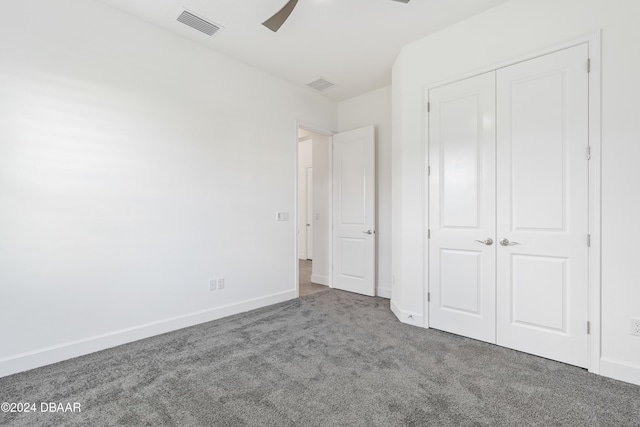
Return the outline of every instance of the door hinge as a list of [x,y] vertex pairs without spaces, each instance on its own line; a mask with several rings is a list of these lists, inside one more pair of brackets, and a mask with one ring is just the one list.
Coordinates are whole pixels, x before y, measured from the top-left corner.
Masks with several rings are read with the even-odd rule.
[[587,321],[587,333],[589,336],[591,332],[590,321]]
[[430,292],[428,292],[427,295],[427,302],[430,302]]
[[591,58],[587,59],[587,72],[590,73],[591,71],[591,59],[589,59]]
[[591,148],[589,145],[587,148],[587,160],[590,160],[591,156]]
[[430,166],[428,166],[427,171],[428,172],[427,174],[429,177],[431,173]]
[[427,102],[427,112],[430,113],[430,102]]
[[430,229],[427,230],[427,236],[429,240],[431,237]]
[[587,236],[587,246],[590,247],[591,245],[591,236],[589,233]]

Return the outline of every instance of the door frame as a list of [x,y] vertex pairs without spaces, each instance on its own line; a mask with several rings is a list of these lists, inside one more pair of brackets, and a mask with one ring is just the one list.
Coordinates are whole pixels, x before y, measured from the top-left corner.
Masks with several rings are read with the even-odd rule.
[[589,232],[591,240],[588,258],[588,321],[590,325],[587,349],[588,371],[596,374],[600,374],[601,348],[601,180],[601,52],[602,47],[601,30],[589,34],[549,46],[534,52],[496,63],[447,79],[427,84],[422,87],[423,110],[421,114],[421,152],[423,163],[421,184],[423,197],[422,210],[422,220],[425,225],[423,239],[423,326],[429,329],[429,241],[428,237],[429,221],[429,177],[427,172],[429,165],[429,114],[428,110],[429,90],[472,77],[586,43],[588,47],[590,61],[589,90],[589,135],[590,157],[588,177],[589,187]]
[[[336,132],[310,123],[302,120],[295,120],[294,126],[295,158],[293,171],[294,181],[294,210],[293,216],[294,232],[293,236],[294,244],[294,278],[296,297],[300,297],[299,280],[298,235],[298,221],[299,217],[298,206],[298,193],[299,185],[298,172],[299,140],[298,133],[301,128],[311,132],[332,138]],[[329,259],[333,267],[333,261],[332,236],[329,236],[330,241],[329,246]],[[333,171],[332,156],[331,154],[328,159],[329,163],[329,169]],[[330,231],[333,228],[332,215],[330,215],[328,219]],[[328,202],[330,212],[332,212],[333,206],[332,196]],[[328,280],[328,287],[333,288],[330,274]],[[333,149],[332,143],[330,149],[332,155]],[[329,180],[332,180],[332,174],[329,174]]]
[[305,240],[306,246],[305,251],[307,260],[313,260],[313,186],[313,162],[312,165],[306,167],[305,174],[305,184],[306,188],[305,195],[306,196],[305,211],[306,216],[305,225],[306,238]]

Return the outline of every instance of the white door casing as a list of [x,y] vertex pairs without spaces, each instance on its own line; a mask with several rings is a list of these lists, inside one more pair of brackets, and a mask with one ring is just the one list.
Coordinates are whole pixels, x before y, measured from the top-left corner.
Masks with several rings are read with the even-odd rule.
[[333,243],[332,286],[335,288],[371,296],[375,295],[375,133],[373,125],[363,128],[333,135]]
[[306,225],[306,258],[309,260],[313,259],[313,187],[313,167],[307,167],[306,170]]
[[498,70],[497,79],[497,194],[497,240],[508,239],[511,246],[497,245],[497,344],[582,367],[587,367],[588,277],[588,139],[589,120],[588,105],[588,44],[575,47]]
[[298,211],[297,220],[297,245],[298,259],[305,260],[311,257],[307,252],[309,245],[307,239],[308,235],[307,228],[308,193],[307,176],[307,168],[312,167],[313,162],[312,153],[312,147],[313,141],[310,136],[298,141],[298,156],[297,173],[298,179],[297,194],[296,198]]
[[429,277],[431,300],[429,318],[431,327],[489,342],[495,343],[495,106],[495,73],[491,72],[428,91],[432,111],[429,117],[430,161],[429,192],[430,196],[429,213],[430,223]]

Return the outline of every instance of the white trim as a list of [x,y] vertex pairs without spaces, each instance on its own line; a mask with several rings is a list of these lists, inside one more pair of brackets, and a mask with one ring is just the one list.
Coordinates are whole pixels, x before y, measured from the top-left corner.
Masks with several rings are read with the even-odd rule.
[[300,297],[299,286],[299,262],[301,258],[299,253],[298,242],[299,239],[298,234],[298,192],[299,158],[299,134],[300,126],[299,121],[295,121],[295,138],[294,173],[294,191],[293,224],[294,253],[296,257],[294,264],[294,278],[296,297]]
[[422,271],[424,284],[422,297],[423,303],[423,328],[429,328],[429,277],[430,273],[429,264],[429,244],[428,233],[430,229],[429,218],[429,178],[429,174],[425,172],[430,165],[429,152],[429,113],[428,109],[429,95],[429,88],[424,88],[423,92],[421,108],[421,148],[421,153],[423,160],[421,175],[421,184],[423,188],[421,192],[422,196],[422,220],[423,258],[423,262]]
[[401,320],[402,314],[401,316],[401,311],[397,306],[394,300],[392,299],[390,302],[390,309],[394,315],[395,315],[398,320]]
[[[591,333],[588,338],[588,370],[593,373],[601,374],[601,364],[605,359],[601,359],[601,217],[600,209],[601,203],[601,52],[602,46],[600,30],[529,53],[509,60],[503,61],[443,80],[427,84],[422,86],[422,97],[423,101],[421,147],[424,159],[423,174],[428,162],[428,115],[426,107],[428,100],[429,90],[472,77],[579,45],[587,43],[591,62],[591,72],[589,78],[589,142],[591,149],[591,159],[589,167],[589,231],[591,235],[591,246],[589,254],[589,300],[588,319],[591,323]],[[429,242],[425,234],[423,252],[423,305],[424,327],[428,328],[428,304],[426,296],[429,289],[429,273],[428,268]],[[421,193],[424,199],[422,217],[422,223],[425,231],[428,227],[428,209],[429,197],[428,177],[421,182],[423,187]]]
[[399,320],[400,322],[411,325],[419,327],[423,327],[423,316],[419,313],[411,312],[402,310],[396,305],[394,301],[391,301],[390,306],[391,310]]
[[329,278],[325,276],[311,275],[310,280],[313,283],[329,286],[330,280]]
[[[601,29],[572,39],[545,47],[533,52],[515,57],[514,58],[498,62],[463,73],[456,76],[422,85],[423,92],[428,92],[429,89],[433,89],[485,73],[494,71],[533,59],[566,49],[572,47],[586,43],[590,45],[590,53],[594,53],[592,47],[598,50],[597,58],[600,59],[601,37]],[[592,70],[599,67],[593,67],[592,63]]]
[[601,373],[601,285],[601,199],[602,195],[601,184],[601,154],[602,150],[601,131],[601,50],[602,46],[601,30],[587,38],[589,49],[589,55],[591,63],[591,70],[589,78],[589,144],[591,148],[589,167],[589,232],[591,236],[591,246],[589,252],[589,306],[588,315],[591,327],[591,332],[589,336],[588,367],[589,371],[597,374]]
[[612,358],[602,357],[600,360],[600,374],[604,376],[638,385],[640,385],[640,364],[634,364],[618,360]]
[[386,298],[387,299],[391,299],[392,293],[392,292],[391,288],[378,288],[376,293],[378,297]]
[[291,290],[224,306],[195,312],[116,331],[24,353],[6,358],[0,359],[0,377],[6,376],[73,358],[132,342],[192,326],[240,313],[293,299],[297,297],[295,290]]
[[296,129],[301,128],[314,133],[330,137],[338,132],[331,130],[321,127],[315,125],[301,120],[296,120]]
[[333,237],[333,229],[334,225],[333,220],[333,169],[333,135],[331,135],[329,143],[328,166],[329,171],[328,176],[330,192],[328,203],[328,226],[329,234],[328,243],[329,247],[328,253],[329,259],[328,286],[333,289],[333,279],[334,255],[333,244],[334,246]]

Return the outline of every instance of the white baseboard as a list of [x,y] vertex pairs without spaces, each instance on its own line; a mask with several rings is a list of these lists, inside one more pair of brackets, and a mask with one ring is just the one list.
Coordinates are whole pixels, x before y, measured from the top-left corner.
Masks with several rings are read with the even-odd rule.
[[329,286],[330,286],[330,282],[328,277],[324,276],[315,275],[311,275],[310,280],[313,283]]
[[600,375],[623,381],[638,385],[640,385],[640,365],[604,357],[600,358]]
[[233,304],[192,313],[154,322],[58,345],[40,349],[0,359],[0,377],[6,376],[106,349],[161,334],[192,326],[296,298],[295,289]]
[[392,299],[390,302],[390,308],[392,312],[398,319],[399,321],[401,318],[401,312],[395,303],[396,302]]
[[391,304],[391,310],[402,323],[413,325],[413,326],[424,327],[423,316],[420,314],[403,310],[398,307],[392,299]]
[[390,288],[378,288],[377,291],[377,296],[380,297],[388,299],[391,299],[392,295],[392,292]]

